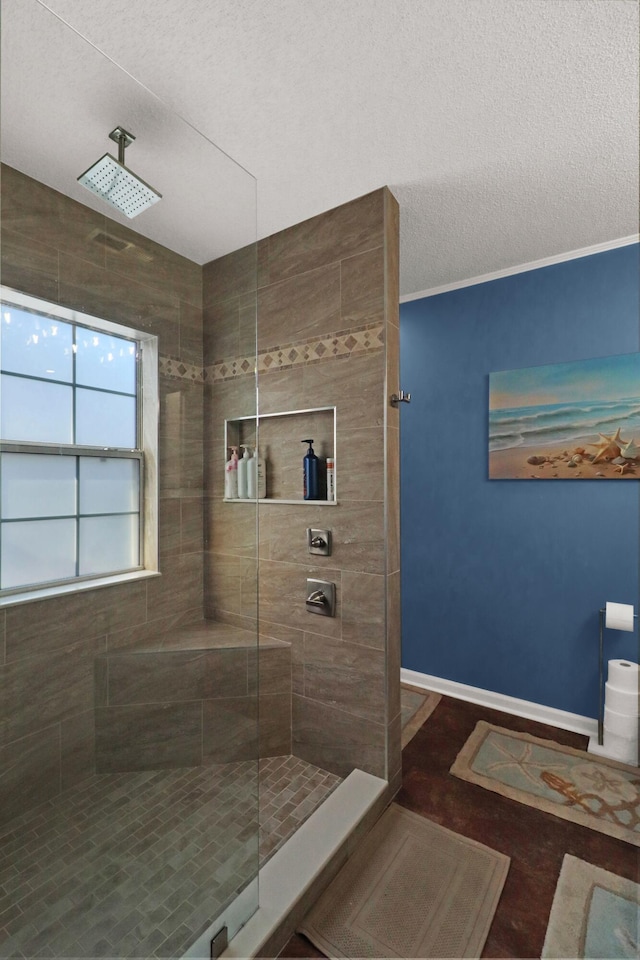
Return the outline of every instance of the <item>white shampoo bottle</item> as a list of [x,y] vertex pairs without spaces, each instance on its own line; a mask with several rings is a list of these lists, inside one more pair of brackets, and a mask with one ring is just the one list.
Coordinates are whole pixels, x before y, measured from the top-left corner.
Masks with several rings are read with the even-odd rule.
[[238,491],[237,495],[239,499],[247,499],[249,495],[248,490],[248,464],[250,457],[249,447],[245,445],[241,445],[244,450],[243,456],[238,462],[237,468],[238,484]]

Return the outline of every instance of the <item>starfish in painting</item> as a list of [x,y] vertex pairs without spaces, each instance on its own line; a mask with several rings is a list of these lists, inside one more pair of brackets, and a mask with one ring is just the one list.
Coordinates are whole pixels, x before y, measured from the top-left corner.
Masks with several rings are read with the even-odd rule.
[[617,471],[622,475],[630,471],[630,467],[628,463],[624,463],[626,464],[622,464],[617,467]]
[[620,456],[621,452],[621,446],[629,443],[620,437],[621,428],[618,428],[614,436],[609,436],[599,433],[599,435],[602,439],[597,443],[591,443],[587,446],[597,447],[597,452],[592,462],[593,464],[606,460],[610,460]]

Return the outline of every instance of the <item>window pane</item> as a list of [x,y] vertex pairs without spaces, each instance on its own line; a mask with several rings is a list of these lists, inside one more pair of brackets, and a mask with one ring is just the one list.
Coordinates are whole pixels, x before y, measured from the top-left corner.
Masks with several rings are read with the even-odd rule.
[[54,443],[69,443],[73,442],[72,431],[72,387],[2,374],[0,386],[0,425],[2,440],[35,441]]
[[80,575],[106,573],[134,568],[139,565],[138,535],[139,529],[139,520],[137,515],[131,516],[80,518]]
[[80,384],[133,394],[136,392],[136,346],[133,342],[107,334],[100,334],[87,328],[77,327],[76,338],[77,345],[76,362],[76,382]]
[[76,515],[76,457],[4,453],[1,457],[1,515],[3,519],[65,516]]
[[127,512],[139,510],[139,462],[135,460],[91,457],[80,457],[80,514]]
[[37,314],[26,312],[3,302],[2,309],[0,364],[4,370],[41,377],[71,382],[73,349],[72,326],[61,321]]
[[15,587],[74,577],[76,572],[75,558],[76,542],[76,521],[55,519],[20,522],[3,522],[0,526],[0,587],[5,588]]
[[77,388],[76,393],[76,443],[96,446],[132,449],[136,447],[136,401],[134,397],[128,397]]

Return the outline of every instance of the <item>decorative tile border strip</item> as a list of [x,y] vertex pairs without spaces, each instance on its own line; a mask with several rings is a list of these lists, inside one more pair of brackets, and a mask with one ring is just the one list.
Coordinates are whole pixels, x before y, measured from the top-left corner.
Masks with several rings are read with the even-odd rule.
[[373,323],[354,329],[333,333],[317,339],[298,341],[271,347],[255,355],[220,360],[204,368],[169,357],[159,357],[159,371],[161,375],[199,383],[224,381],[255,373],[256,365],[259,373],[329,360],[339,356],[346,356],[382,348],[384,340],[382,323]]
[[[271,347],[259,353],[257,357],[257,369],[259,373],[329,360],[339,356],[345,356],[381,348],[384,344],[383,323],[373,323],[360,328],[336,332],[317,339],[299,341]],[[210,382],[223,381],[254,372],[256,365],[256,357],[242,357],[218,361],[205,368],[205,381]]]
[[195,382],[203,383],[205,378],[203,366],[187,363],[177,359],[169,357],[159,356],[159,374],[177,379],[189,380]]

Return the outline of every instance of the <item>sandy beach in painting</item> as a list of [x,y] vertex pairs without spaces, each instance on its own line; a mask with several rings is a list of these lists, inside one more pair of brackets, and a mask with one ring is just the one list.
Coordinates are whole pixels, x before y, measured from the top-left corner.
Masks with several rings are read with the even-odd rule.
[[[609,461],[593,464],[590,459],[597,451],[586,444],[590,442],[596,443],[600,438],[596,435],[591,435],[581,439],[572,440],[569,444],[562,442],[540,444],[534,447],[520,446],[494,451],[489,454],[489,474],[492,479],[640,479],[640,459],[630,460],[626,472],[620,473],[619,466]],[[532,456],[540,456],[548,458],[547,463],[532,465],[526,461]],[[574,456],[581,456],[582,460],[572,467],[567,466]],[[586,457],[574,452],[580,449],[587,451]]]

